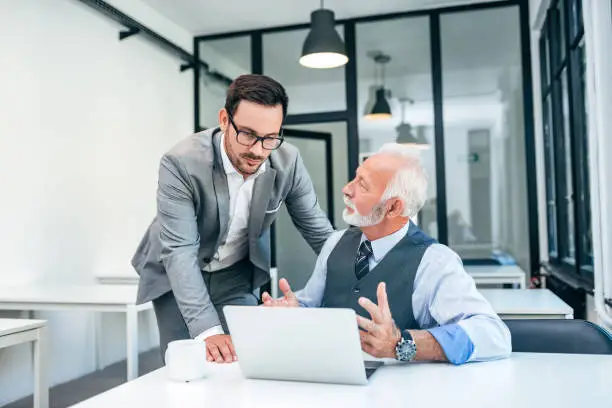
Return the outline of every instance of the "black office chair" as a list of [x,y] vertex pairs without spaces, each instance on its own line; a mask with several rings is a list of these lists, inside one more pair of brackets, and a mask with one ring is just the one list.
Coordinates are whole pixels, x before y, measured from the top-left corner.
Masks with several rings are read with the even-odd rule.
[[512,338],[512,351],[517,352],[550,353],[585,354],[612,354],[612,335],[599,326],[588,321],[577,319],[510,319],[504,321],[510,330]]

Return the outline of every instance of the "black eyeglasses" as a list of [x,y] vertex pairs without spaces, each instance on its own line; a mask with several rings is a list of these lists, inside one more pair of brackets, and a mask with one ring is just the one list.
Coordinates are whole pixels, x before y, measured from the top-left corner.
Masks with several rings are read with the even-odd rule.
[[233,120],[232,116],[228,114],[228,118],[236,133],[236,139],[239,144],[250,147],[254,146],[257,142],[261,142],[263,148],[267,150],[275,150],[280,147],[284,140],[282,133],[282,128],[279,135],[275,136],[266,136],[262,137],[252,132],[245,131],[239,130]]

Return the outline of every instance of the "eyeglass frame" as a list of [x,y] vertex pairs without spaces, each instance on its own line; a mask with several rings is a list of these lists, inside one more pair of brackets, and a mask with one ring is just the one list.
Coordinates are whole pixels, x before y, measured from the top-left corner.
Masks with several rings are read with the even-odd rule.
[[[232,115],[228,113],[228,118],[230,123],[234,129],[236,133],[236,140],[240,145],[245,146],[251,147],[255,146],[259,142],[261,142],[262,147],[264,150],[273,151],[278,149],[284,143],[283,129],[282,125],[277,137],[263,136],[263,137],[251,132],[242,131],[238,129],[233,119]],[[247,145],[239,142],[238,138],[240,133],[243,133],[256,138],[256,139],[251,145]],[[264,146],[264,140],[280,140],[280,143],[274,149],[269,149]]]

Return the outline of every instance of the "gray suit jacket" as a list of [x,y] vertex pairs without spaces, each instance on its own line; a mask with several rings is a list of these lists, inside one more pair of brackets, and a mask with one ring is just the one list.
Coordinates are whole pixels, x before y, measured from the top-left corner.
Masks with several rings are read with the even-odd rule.
[[[132,265],[140,276],[137,303],[143,303],[152,300],[172,290],[192,338],[220,323],[204,282],[201,270],[210,262],[218,247],[226,239],[229,217],[229,191],[220,151],[221,131],[216,128],[197,133],[180,142],[162,157],[159,169],[157,199],[157,214],[141,241],[132,260]],[[249,239],[249,257],[255,268],[253,287],[257,288],[269,281],[270,255],[269,227],[276,217],[280,206],[284,201],[295,225],[313,249],[318,254],[333,229],[325,213],[321,210],[311,181],[297,149],[286,143],[270,154],[266,171],[255,179],[248,229]]]

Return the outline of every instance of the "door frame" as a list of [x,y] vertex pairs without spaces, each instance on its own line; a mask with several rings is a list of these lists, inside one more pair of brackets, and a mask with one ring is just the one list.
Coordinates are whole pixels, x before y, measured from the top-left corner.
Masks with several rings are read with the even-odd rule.
[[[326,181],[327,213],[328,219],[335,229],[334,210],[333,169],[333,157],[332,134],[328,132],[315,131],[289,128],[283,128],[283,137],[292,137],[315,140],[324,140],[325,146]],[[271,265],[272,268],[276,267],[276,242],[275,219],[270,228]]]

